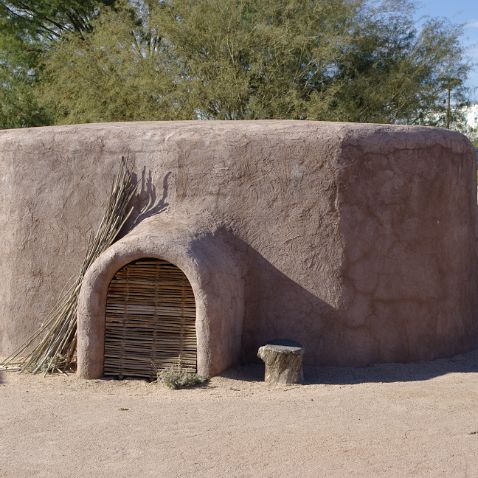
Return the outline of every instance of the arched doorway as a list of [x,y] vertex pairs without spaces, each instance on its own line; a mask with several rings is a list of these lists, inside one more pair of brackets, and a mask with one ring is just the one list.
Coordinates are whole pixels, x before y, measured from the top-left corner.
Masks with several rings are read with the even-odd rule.
[[157,369],[178,365],[192,371],[196,371],[197,365],[196,312],[194,295],[190,284],[184,273],[178,267],[164,260],[152,258],[144,258],[132,262],[119,269],[108,286],[106,302],[104,348],[104,376],[155,378]]

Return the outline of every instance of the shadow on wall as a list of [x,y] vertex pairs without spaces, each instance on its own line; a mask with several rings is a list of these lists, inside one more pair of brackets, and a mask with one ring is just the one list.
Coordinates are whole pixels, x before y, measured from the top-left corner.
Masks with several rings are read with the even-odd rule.
[[341,336],[343,327],[339,311],[317,296],[307,290],[279,270],[257,251],[240,239],[233,238],[234,246],[245,263],[244,273],[245,295],[246,299],[244,317],[242,343],[242,363],[259,362],[256,355],[258,347],[272,340],[285,339],[297,341],[305,347],[306,353],[304,360],[310,363],[335,363],[337,358],[337,346],[335,338]]
[[[342,312],[307,290],[279,270],[259,253],[243,241],[229,236],[246,264],[244,275],[246,299],[242,340],[242,364],[250,364],[251,380],[258,375],[253,370],[253,366],[263,370],[261,362],[257,357],[258,348],[271,340],[280,339],[290,339],[301,343],[305,349],[304,361],[307,383],[351,384],[369,382],[419,381],[454,372],[478,372],[478,350],[451,358],[407,363],[409,355],[406,340],[389,333],[390,343],[383,339],[381,343],[377,342],[366,328],[351,328]],[[398,363],[383,363],[383,350],[391,350],[388,361]]]
[[133,207],[132,213],[129,219],[119,237],[123,237],[128,232],[144,220],[160,213],[164,211],[169,204],[167,201],[169,190],[169,178],[172,172],[168,172],[164,177],[162,183],[163,187],[162,196],[158,198],[156,187],[153,183],[151,169],[147,173],[144,167],[139,181],[137,174],[133,172],[132,179],[134,183],[138,182],[140,185],[139,190],[132,199]]

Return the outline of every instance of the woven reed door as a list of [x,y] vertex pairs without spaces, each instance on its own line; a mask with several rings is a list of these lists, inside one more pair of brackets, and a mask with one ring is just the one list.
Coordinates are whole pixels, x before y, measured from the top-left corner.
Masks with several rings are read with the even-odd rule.
[[182,271],[171,263],[157,259],[141,259],[128,264],[118,271],[109,285],[106,308],[104,372],[104,376],[156,378],[156,370],[171,366],[178,366],[196,372],[197,345],[195,323],[195,302],[193,292],[188,280]]

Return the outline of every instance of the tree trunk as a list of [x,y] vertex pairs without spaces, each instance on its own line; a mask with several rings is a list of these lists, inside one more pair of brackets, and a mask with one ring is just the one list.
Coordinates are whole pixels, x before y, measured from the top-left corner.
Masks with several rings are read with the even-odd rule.
[[264,361],[265,365],[265,381],[268,383],[283,384],[293,384],[302,383],[303,379],[302,361],[304,350],[299,344],[284,342],[275,344],[271,343],[260,347],[258,351],[258,357]]

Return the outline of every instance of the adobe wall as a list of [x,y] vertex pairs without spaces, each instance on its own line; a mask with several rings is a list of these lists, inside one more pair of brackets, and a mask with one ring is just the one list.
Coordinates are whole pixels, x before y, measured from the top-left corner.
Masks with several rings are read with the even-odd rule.
[[344,286],[341,305],[348,330],[344,344],[351,358],[362,355],[365,362],[429,359],[453,354],[476,345],[478,302],[476,251],[476,169],[469,144],[462,136],[441,130],[416,128],[401,135],[398,130],[384,134],[379,128],[364,135],[357,131],[350,131],[344,141],[340,162],[343,166],[338,183],[340,202],[340,227],[345,253],[343,268]]
[[283,336],[304,343],[307,363],[360,365],[381,361],[406,361],[454,354],[477,344],[476,266],[476,185],[472,147],[462,135],[432,128],[289,121],[225,122],[215,121],[100,124],[0,131],[0,162],[1,184],[0,237],[3,253],[0,270],[0,355],[6,355],[37,328],[69,278],[76,274],[85,251],[87,235],[99,222],[114,172],[122,155],[129,156],[138,174],[147,178],[137,204],[153,201],[148,216],[158,213],[158,224],[182,221],[197,241],[218,234],[242,270],[244,302],[241,349],[244,359],[251,359],[261,342]]

